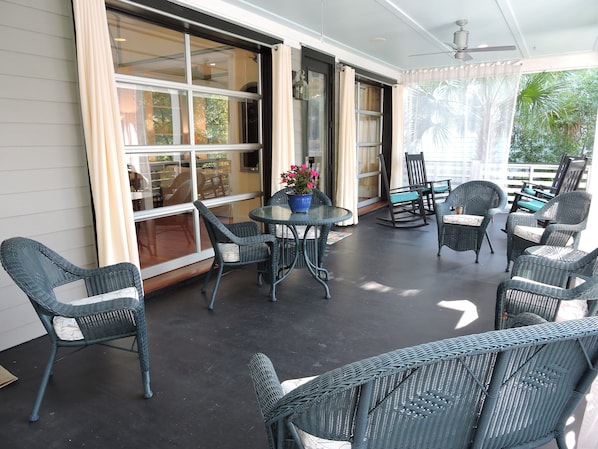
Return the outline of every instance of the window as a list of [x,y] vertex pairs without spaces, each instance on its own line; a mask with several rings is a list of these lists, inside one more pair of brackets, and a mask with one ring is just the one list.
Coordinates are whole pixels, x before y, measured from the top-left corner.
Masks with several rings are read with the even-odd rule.
[[110,10],[108,16],[124,141],[143,277],[153,276],[212,256],[211,246],[193,205],[195,199],[203,199],[224,222],[246,220],[248,211],[260,205],[262,188],[260,164],[263,159],[261,137],[260,53],[252,50],[181,32],[122,13]]

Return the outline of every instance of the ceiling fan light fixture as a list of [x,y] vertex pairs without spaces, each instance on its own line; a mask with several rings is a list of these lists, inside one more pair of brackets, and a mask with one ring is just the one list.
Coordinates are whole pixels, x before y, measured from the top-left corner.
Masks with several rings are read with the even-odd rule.
[[463,49],[467,48],[468,42],[468,37],[469,31],[462,29],[461,29],[454,32],[454,39],[453,41],[455,46],[459,49]]

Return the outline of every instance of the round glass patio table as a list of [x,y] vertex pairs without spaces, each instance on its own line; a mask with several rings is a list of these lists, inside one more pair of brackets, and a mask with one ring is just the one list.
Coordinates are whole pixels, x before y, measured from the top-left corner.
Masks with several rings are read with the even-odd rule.
[[273,283],[273,291],[275,291],[275,286],[287,278],[297,265],[300,258],[304,259],[305,265],[313,278],[324,287],[326,300],[331,297],[327,282],[329,278],[328,271],[321,266],[320,260],[323,255],[318,252],[318,241],[321,235],[320,226],[330,225],[347,220],[352,217],[352,212],[345,208],[325,205],[312,205],[306,213],[292,213],[288,205],[267,205],[249,211],[249,217],[253,220],[267,224],[282,225],[291,232],[281,232],[279,237],[281,254],[277,279]]

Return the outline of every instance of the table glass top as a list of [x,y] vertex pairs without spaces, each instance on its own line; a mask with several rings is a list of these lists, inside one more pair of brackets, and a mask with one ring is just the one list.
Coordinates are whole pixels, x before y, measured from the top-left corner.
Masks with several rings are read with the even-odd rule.
[[320,205],[312,205],[307,213],[292,213],[289,207],[285,205],[274,205],[270,206],[263,206],[255,209],[249,212],[249,217],[257,221],[268,223],[299,225],[319,225],[336,223],[351,218],[352,214],[348,209],[334,206]]

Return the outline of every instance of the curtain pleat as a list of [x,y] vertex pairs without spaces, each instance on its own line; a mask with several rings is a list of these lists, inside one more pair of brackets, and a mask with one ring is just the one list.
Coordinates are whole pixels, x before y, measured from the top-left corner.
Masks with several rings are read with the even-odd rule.
[[392,139],[391,172],[390,187],[391,189],[400,187],[404,185],[403,180],[403,129],[404,131],[403,122],[403,91],[404,89],[402,85],[394,85],[392,91]]
[[272,80],[273,99],[272,112],[272,169],[271,192],[273,194],[282,188],[280,173],[287,171],[293,162],[294,148],[293,117],[292,78],[291,53],[290,47],[280,43],[272,49],[272,69],[273,73]]
[[347,226],[358,223],[358,196],[356,138],[355,83],[355,70],[346,65],[341,71],[340,78],[339,121],[339,130],[338,151],[336,169],[335,205],[350,210],[353,214],[351,219],[338,223],[339,226]]
[[103,266],[124,261],[131,262],[139,266],[139,258],[127,169],[123,151],[123,140],[120,127],[118,102],[104,0],[73,0],[73,5],[76,33],[76,44],[82,116],[95,218],[99,264]]

